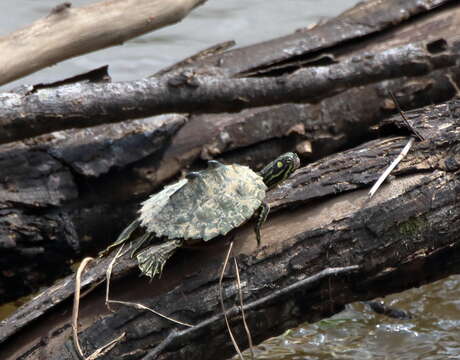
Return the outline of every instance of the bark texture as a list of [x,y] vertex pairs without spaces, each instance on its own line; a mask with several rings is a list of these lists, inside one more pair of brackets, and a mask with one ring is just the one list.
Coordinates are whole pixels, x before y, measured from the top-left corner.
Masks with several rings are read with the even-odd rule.
[[[115,122],[173,111],[186,112],[194,111],[207,112],[238,111],[244,108],[289,102],[316,102],[326,97],[352,87],[395,77],[425,74],[438,67],[444,68],[455,64],[458,50],[456,31],[459,25],[458,6],[454,1],[407,1],[394,0],[383,3],[373,1],[311,30],[250,47],[222,53],[215,49],[211,56],[205,56],[161,73],[152,78],[132,82],[99,84],[70,84],[55,88],[30,89],[23,94],[5,93],[0,98],[1,109],[0,116],[0,143],[17,140],[51,131],[75,127],[86,127],[108,122]],[[426,18],[420,15],[428,12],[431,16]],[[403,22],[401,27],[388,28]],[[349,31],[343,36],[344,29]]]
[[[407,142],[407,137],[390,137],[372,141],[313,163],[299,170],[280,187],[269,193],[268,199],[273,211],[262,233],[264,246],[257,249],[251,223],[238,229],[226,238],[195,251],[184,249],[169,261],[163,277],[150,283],[136,274],[129,275],[134,265],[128,258],[120,262],[115,271],[126,276],[113,285],[113,298],[140,301],[164,313],[198,326],[184,331],[173,324],[150,313],[122,307],[116,313],[103,315],[103,291],[95,291],[83,299],[82,323],[86,329],[81,333],[87,354],[125,331],[128,337],[103,358],[114,359],[129,356],[139,360],[174,329],[178,331],[173,341],[166,346],[161,356],[166,359],[211,359],[229,355],[233,352],[218,305],[218,277],[228,240],[234,239],[235,247],[232,255],[237,257],[241,272],[247,319],[256,343],[304,321],[313,321],[341,310],[344,304],[357,300],[364,300],[412,287],[457,272],[459,268],[457,234],[460,229],[460,211],[457,205],[460,199],[459,158],[460,101],[454,100],[444,104],[425,108],[410,113],[409,119],[426,140],[415,144],[410,153],[393,173],[393,179],[369,202],[366,191]],[[15,347],[5,348],[4,358],[21,355],[23,359],[37,359],[40,351],[53,359],[72,359],[66,299],[74,293],[71,276],[35,299],[14,316],[3,323],[1,337],[4,341],[21,330],[36,340],[25,343],[16,337]],[[326,268],[337,268],[358,265],[358,270],[320,279],[304,286],[298,283]],[[234,271],[228,271],[224,283],[225,304],[230,309],[238,303]],[[102,278],[109,259],[105,259],[87,272],[84,283],[92,283]],[[240,343],[245,344],[240,315],[233,309],[232,325]],[[45,342],[39,339],[45,329],[49,337]],[[398,117],[386,122],[391,126],[400,122]],[[30,320],[40,316],[41,321],[32,326]],[[212,347],[208,342],[210,331],[213,335]]]
[[[202,167],[206,159],[217,158],[222,161],[243,163],[258,168],[284,151],[297,151],[304,161],[311,161],[378,136],[371,127],[396,110],[388,91],[393,91],[404,110],[446,100],[456,95],[460,77],[458,64],[417,77],[405,76],[357,87],[343,81],[342,92],[313,104],[291,103],[253,108],[234,113],[174,115],[76,130],[61,131],[1,146],[0,162],[5,170],[0,176],[0,245],[4,254],[0,262],[0,302],[9,301],[30,293],[59,276],[70,272],[73,261],[85,254],[94,252],[112,242],[120,230],[134,217],[140,201],[185,169]],[[351,64],[358,74],[369,73],[366,61],[353,64],[352,59],[364,59],[364,53],[380,52],[390,54],[393,46],[409,49],[409,43],[424,38],[429,47],[423,51],[434,64],[452,59],[445,50],[460,25],[460,6],[450,2],[439,2],[434,10],[430,10],[433,4],[428,2],[414,10],[414,2],[404,2],[406,14],[402,19],[399,11],[388,10],[388,2],[370,2],[312,29],[266,43],[222,53],[231,43],[221,44],[189,58],[159,75],[165,77],[185,71],[196,73],[218,62],[223,81],[233,81],[242,72],[250,72],[250,64],[272,77],[263,79],[276,81],[274,67],[279,68],[275,55],[288,67],[278,72],[280,79],[288,79],[293,68],[303,68],[310,73],[332,73],[328,64],[305,61],[293,54],[290,63],[285,57],[286,53],[300,54],[307,59],[309,51],[321,49],[335,60],[331,66],[344,68],[343,63]],[[67,87],[111,85],[105,68],[60,82],[19,88],[14,95],[26,102],[41,92],[53,95]],[[338,43],[336,28],[347,23],[356,25],[349,31],[363,35],[355,40]],[[393,14],[392,27],[388,25],[388,14]],[[261,53],[266,46],[270,49],[264,58]],[[254,74],[245,80],[261,80]],[[40,122],[46,127],[58,120],[50,122]],[[72,119],[70,113],[62,119]],[[16,118],[12,124],[22,124]],[[15,111],[11,106],[4,111]],[[92,116],[87,122],[97,121]]]
[[425,42],[407,45],[373,54],[369,53],[352,57],[337,64],[300,69],[288,75],[276,77],[227,78],[199,74],[188,70],[181,71],[161,77],[121,83],[63,85],[57,88],[42,88],[26,95],[13,93],[5,94],[0,98],[0,142],[8,142],[57,130],[78,127],[84,127],[173,112],[183,113],[192,112],[218,113],[239,111],[245,108],[291,102],[314,103],[350,88],[399,77],[403,74],[407,76],[418,76],[425,75],[437,69],[454,66],[460,55],[460,40],[454,38],[450,45],[442,39],[439,46]]
[[[460,81],[457,30],[460,25],[460,6],[454,1],[401,1],[368,1],[320,26],[262,44],[223,52],[225,43],[172,66],[152,78],[132,83],[110,83],[104,68],[63,82],[19,89],[0,98],[13,100],[38,127],[25,136],[44,135],[0,145],[0,199],[0,301],[7,301],[26,294],[70,270],[73,261],[112,242],[121,229],[134,217],[140,200],[186,169],[200,169],[211,158],[259,167],[283,151],[298,151],[305,165],[287,183],[268,194],[272,212],[262,234],[264,246],[258,250],[250,223],[225,238],[198,249],[182,249],[169,262],[162,278],[151,283],[140,277],[132,259],[122,259],[114,270],[113,298],[140,301],[174,317],[198,325],[186,331],[148,313],[121,307],[114,315],[104,309],[102,289],[97,289],[83,299],[81,323],[86,354],[125,331],[128,337],[104,358],[140,359],[175,330],[160,355],[165,359],[211,359],[231,355],[232,351],[218,304],[217,280],[228,241],[235,239],[234,255],[239,261],[248,319],[256,343],[304,321],[314,321],[337,312],[348,302],[369,299],[418,285],[459,271],[456,240],[459,226],[459,100],[448,100],[457,96]],[[69,339],[70,298],[74,290],[71,276],[43,292],[0,324],[1,359],[73,359],[73,351]],[[366,191],[405,145],[411,132],[398,116],[387,119],[396,109],[389,92],[393,92],[404,109],[430,106],[408,113],[409,119],[426,140],[416,144],[372,202],[367,200]],[[163,103],[165,112],[175,103],[180,111],[200,110],[209,114],[171,114],[160,117],[46,133],[71,126],[86,127],[104,122],[157,113],[158,103],[146,104],[158,87],[184,102]],[[90,99],[79,99],[75,89],[119,90],[134,84],[138,90],[152,89],[153,93],[139,92],[135,100],[128,91],[119,116],[120,105],[97,93],[107,113],[93,112]],[[239,314],[234,307],[237,298],[234,271],[229,269],[224,280],[225,302],[241,345],[245,343]],[[5,101],[3,142],[21,138],[15,131],[26,128],[14,111]],[[109,257],[94,264],[82,280],[85,286],[102,281]],[[251,102],[237,97],[247,84],[260,87],[253,94],[247,86]],[[224,89],[207,94],[219,84],[233,86],[233,97]],[[46,104],[42,96],[52,97],[62,93],[63,99]],[[333,275],[324,269],[348,268]],[[69,99],[81,101],[82,113]],[[207,106],[193,93],[212,101]],[[288,99],[283,92],[295,88]]]

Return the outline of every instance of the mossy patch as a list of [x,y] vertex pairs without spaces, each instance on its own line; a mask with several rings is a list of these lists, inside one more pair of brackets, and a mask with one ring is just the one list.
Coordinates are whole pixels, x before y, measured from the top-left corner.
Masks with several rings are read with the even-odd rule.
[[422,230],[426,225],[426,221],[427,220],[422,217],[411,217],[406,221],[400,224],[399,225],[399,233],[404,236],[409,237],[411,237],[420,234]]

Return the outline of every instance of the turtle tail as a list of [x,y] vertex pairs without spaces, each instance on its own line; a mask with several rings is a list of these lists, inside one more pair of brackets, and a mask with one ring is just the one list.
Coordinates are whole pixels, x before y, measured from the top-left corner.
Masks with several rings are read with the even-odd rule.
[[136,256],[139,266],[139,268],[144,275],[148,276],[152,279],[157,275],[160,277],[164,266],[167,261],[174,253],[176,249],[182,246],[183,240],[176,240],[170,240],[160,244],[150,246],[140,251]]

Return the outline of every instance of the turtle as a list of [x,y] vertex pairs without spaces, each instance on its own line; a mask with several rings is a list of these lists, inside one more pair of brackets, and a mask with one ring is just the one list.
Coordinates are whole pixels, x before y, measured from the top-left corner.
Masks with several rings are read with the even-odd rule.
[[141,204],[138,217],[124,229],[114,243],[105,250],[103,254],[120,245],[129,241],[132,246],[131,256],[136,256],[141,273],[151,278],[161,274],[165,264],[175,251],[186,243],[193,243],[199,241],[209,241],[227,233],[255,216],[255,230],[258,247],[261,242],[260,230],[269,212],[269,206],[264,200],[267,189],[272,188],[290,176],[300,165],[299,157],[292,151],[280,156],[265,166],[258,172],[253,171],[249,167],[237,164],[225,165],[215,160],[209,160],[207,169],[189,173],[182,179],[151,196]]

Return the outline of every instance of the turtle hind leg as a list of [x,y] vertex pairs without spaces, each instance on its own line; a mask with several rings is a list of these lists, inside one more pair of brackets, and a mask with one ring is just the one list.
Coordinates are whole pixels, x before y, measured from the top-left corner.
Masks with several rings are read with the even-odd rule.
[[164,266],[167,261],[174,253],[176,249],[182,246],[183,240],[170,240],[163,243],[156,245],[150,246],[140,251],[136,256],[138,262],[139,268],[144,275],[148,276],[152,279],[157,275],[160,277]]
[[99,257],[106,255],[114,248],[127,241],[131,236],[134,231],[139,228],[140,224],[140,221],[136,219],[132,222],[123,230],[115,241],[115,242],[110,245],[104,250],[99,253]]
[[130,250],[131,252],[130,257],[133,258],[144,244],[150,241],[155,238],[155,235],[151,233],[146,232],[141,236],[132,241]]
[[256,237],[257,241],[257,245],[260,246],[261,242],[261,236],[260,231],[262,226],[266,220],[269,212],[270,208],[268,204],[264,202],[263,201],[258,211],[256,223],[255,228]]

